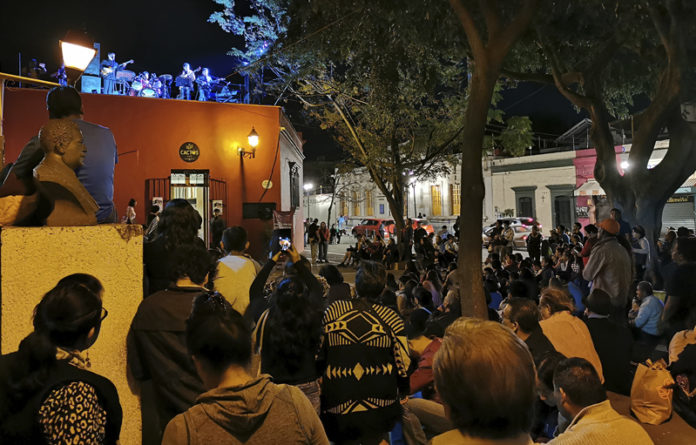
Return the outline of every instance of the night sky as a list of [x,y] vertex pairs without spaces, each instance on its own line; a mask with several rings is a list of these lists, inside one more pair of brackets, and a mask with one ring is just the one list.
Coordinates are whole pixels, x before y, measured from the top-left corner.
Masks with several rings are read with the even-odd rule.
[[[176,76],[186,60],[194,67],[208,66],[214,76],[224,76],[234,72],[236,68],[234,60],[225,54],[228,49],[241,43],[240,39],[223,31],[217,24],[208,23],[207,19],[218,6],[211,0],[127,1],[69,1],[4,1],[0,10],[0,71],[14,74],[18,73],[18,55],[21,51],[23,66],[33,57],[45,62],[49,71],[54,73],[60,61],[58,42],[70,28],[84,30],[96,41],[101,43],[102,59],[111,51],[117,53],[117,61],[136,60],[127,68],[138,72],[146,70],[159,74],[168,73]],[[500,106],[508,115],[530,115],[534,123],[534,129],[547,137],[561,134],[582,118],[553,87],[522,83],[518,89],[506,91]],[[297,105],[289,104],[286,109],[298,131],[302,131],[306,140],[305,151],[309,160],[321,157],[336,159],[341,156],[340,151],[332,142],[329,135],[300,121]]]

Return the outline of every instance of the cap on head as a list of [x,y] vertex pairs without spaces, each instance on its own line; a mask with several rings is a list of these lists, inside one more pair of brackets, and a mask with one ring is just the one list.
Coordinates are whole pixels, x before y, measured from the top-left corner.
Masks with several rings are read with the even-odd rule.
[[620,231],[620,226],[619,222],[611,218],[607,218],[602,221],[599,226],[602,230],[608,233],[613,235],[617,235]]

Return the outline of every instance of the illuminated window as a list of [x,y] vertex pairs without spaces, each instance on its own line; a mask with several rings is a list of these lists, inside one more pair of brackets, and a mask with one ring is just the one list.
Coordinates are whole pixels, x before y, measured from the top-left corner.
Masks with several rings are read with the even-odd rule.
[[367,190],[369,191],[365,191],[365,206],[366,216],[373,216],[374,212],[373,210],[372,191]]
[[460,214],[460,184],[450,184],[450,215],[455,216]]
[[432,185],[431,188],[431,197],[432,209],[431,216],[441,216],[442,212],[441,191],[439,185]]
[[346,201],[345,198],[341,198],[340,201],[341,215],[348,215],[348,206]]
[[360,209],[360,203],[359,203],[357,191],[352,191],[352,195],[353,213],[356,216],[361,214]]

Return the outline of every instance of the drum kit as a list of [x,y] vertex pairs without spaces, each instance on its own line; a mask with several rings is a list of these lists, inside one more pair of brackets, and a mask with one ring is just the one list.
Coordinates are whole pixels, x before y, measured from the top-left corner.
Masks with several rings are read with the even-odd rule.
[[163,74],[158,76],[154,74],[150,77],[143,73],[137,74],[129,70],[121,70],[116,73],[116,90],[119,94],[123,95],[127,94],[131,96],[158,98],[170,98],[170,92],[171,82],[173,78],[170,74]]

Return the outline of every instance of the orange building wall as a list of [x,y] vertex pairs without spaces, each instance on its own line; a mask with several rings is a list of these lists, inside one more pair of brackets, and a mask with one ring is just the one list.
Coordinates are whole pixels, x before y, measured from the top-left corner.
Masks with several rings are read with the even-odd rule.
[[[120,158],[115,170],[115,204],[120,217],[124,214],[129,199],[134,197],[138,201],[136,209],[138,223],[145,223],[150,203],[145,201],[145,183],[147,179],[169,177],[172,169],[209,169],[211,178],[227,181],[224,217],[228,225],[242,225],[248,230],[253,253],[258,255],[266,223],[257,219],[242,219],[242,202],[258,202],[263,192],[261,182],[270,177],[274,185],[264,196],[262,202],[276,202],[276,209],[280,210],[280,167],[276,165],[271,176],[272,165],[278,154],[281,109],[280,107],[124,97],[81,93],[85,120],[109,127],[114,132]],[[47,90],[7,89],[5,101],[5,158],[8,163],[14,161],[27,141],[35,135],[48,118],[45,102]],[[255,159],[240,159],[236,149],[238,143],[247,148],[247,137],[253,126],[257,130],[260,140]],[[182,161],[177,151],[183,142],[195,142],[201,151],[197,161],[190,163]]]

